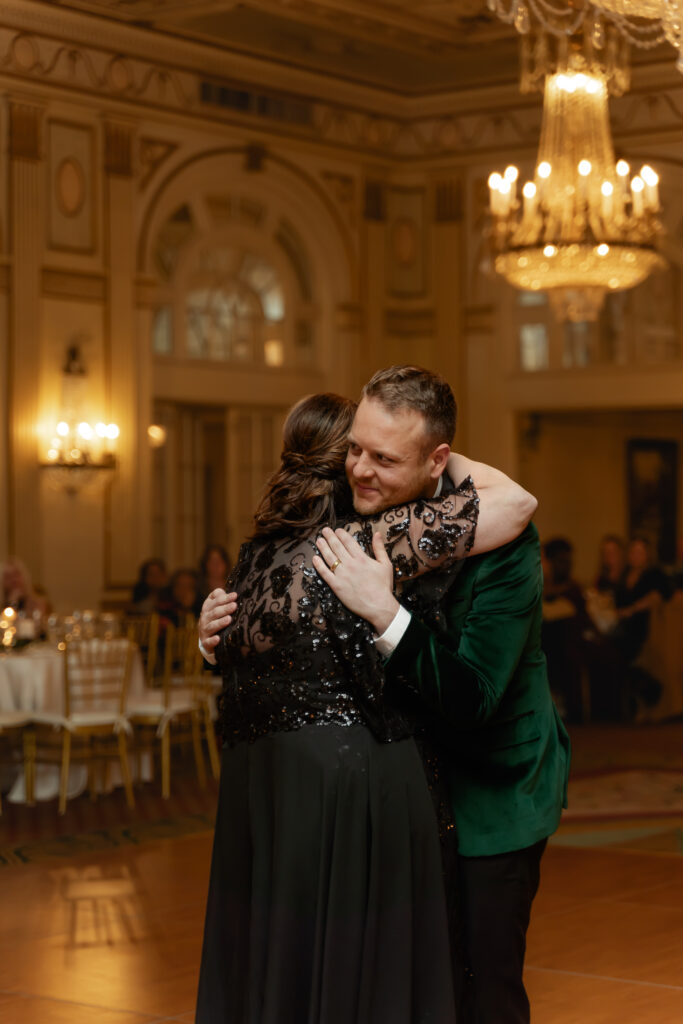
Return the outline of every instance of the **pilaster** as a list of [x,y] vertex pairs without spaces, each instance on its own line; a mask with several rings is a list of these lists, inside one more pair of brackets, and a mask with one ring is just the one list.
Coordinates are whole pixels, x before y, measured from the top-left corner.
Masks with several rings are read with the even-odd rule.
[[381,181],[366,179],[365,186],[364,217],[362,228],[362,245],[360,295],[365,314],[365,328],[362,351],[359,355],[358,378],[361,385],[384,363],[384,312],[386,285],[386,214],[385,185]]
[[31,100],[16,99],[9,102],[8,115],[10,175],[10,248],[12,263],[10,298],[8,380],[9,459],[11,488],[8,505],[8,544],[10,552],[24,559],[35,577],[40,578],[43,570],[42,559],[40,488],[37,429],[39,418],[39,406],[41,354],[41,267],[44,249],[44,222],[43,109]]
[[138,356],[136,342],[135,284],[131,271],[134,261],[135,237],[134,213],[135,193],[133,158],[135,126],[127,121],[107,118],[103,126],[104,201],[104,254],[108,291],[105,319],[105,361],[110,417],[121,428],[118,443],[119,465],[108,494],[105,512],[105,587],[110,588],[129,583],[135,578],[137,565],[148,554],[150,509],[143,506],[140,493],[142,435],[148,424],[140,424]]
[[455,175],[450,178],[440,178],[435,182],[432,195],[433,209],[433,268],[434,306],[436,311],[435,342],[436,369],[448,380],[454,391],[459,410],[456,438],[456,447],[460,450],[467,450],[467,417],[463,414],[468,400],[467,387],[467,351],[463,331],[463,314],[466,259],[462,204],[462,181]]

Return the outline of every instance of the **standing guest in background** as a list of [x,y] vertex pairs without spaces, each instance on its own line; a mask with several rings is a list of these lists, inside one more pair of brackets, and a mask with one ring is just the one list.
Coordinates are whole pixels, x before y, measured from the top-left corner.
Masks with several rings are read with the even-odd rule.
[[209,544],[205,549],[199,562],[199,588],[202,602],[214,589],[223,588],[232,568],[231,560],[225,548],[218,544]]
[[37,613],[44,616],[50,612],[50,605],[46,595],[33,585],[29,571],[21,560],[15,557],[10,557],[1,567],[1,577],[2,591],[0,608],[11,607],[20,612],[30,616]]
[[131,604],[128,609],[128,615],[149,615],[158,610],[159,597],[168,583],[168,575],[164,561],[159,558],[150,558],[142,563],[139,570],[138,578],[133,588]]
[[189,615],[196,620],[199,616],[202,604],[199,588],[198,574],[193,569],[185,568],[180,568],[172,574],[168,588],[159,596],[158,609],[162,619],[176,626],[183,625]]
[[570,723],[581,722],[583,715],[581,692],[581,676],[583,664],[583,637],[585,632],[592,630],[593,625],[588,615],[581,587],[572,577],[573,559],[573,547],[567,539],[559,537],[546,542],[543,547],[544,582],[543,603],[542,647],[547,659],[549,680],[553,693],[558,696],[563,707],[566,719]]

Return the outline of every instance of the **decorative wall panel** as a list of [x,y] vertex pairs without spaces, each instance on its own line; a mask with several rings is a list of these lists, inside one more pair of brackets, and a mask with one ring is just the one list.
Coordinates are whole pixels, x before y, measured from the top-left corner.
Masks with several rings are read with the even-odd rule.
[[92,253],[95,248],[94,180],[94,133],[92,127],[51,119],[48,130],[48,159],[47,163],[49,204],[48,223],[48,247],[53,250],[86,253]]
[[414,298],[424,296],[427,288],[427,271],[425,226],[425,190],[421,188],[394,188],[387,189],[387,291],[394,296],[404,298]]

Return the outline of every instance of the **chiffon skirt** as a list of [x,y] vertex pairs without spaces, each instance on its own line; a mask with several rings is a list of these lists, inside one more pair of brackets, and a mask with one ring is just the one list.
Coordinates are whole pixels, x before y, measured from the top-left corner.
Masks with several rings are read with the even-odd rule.
[[454,1024],[452,966],[436,818],[420,758],[412,738],[382,745],[362,726],[311,725],[292,732],[278,733],[224,750],[195,1024]]

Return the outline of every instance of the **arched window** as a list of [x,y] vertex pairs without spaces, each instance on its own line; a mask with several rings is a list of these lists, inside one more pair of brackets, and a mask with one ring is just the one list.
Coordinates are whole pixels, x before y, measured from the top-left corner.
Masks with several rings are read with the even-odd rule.
[[[274,367],[311,365],[315,359],[315,310],[311,300],[312,283],[307,254],[291,224],[281,220],[268,235],[262,232],[263,210],[254,224],[253,210],[240,202],[218,204],[214,196],[204,209],[217,220],[213,230],[200,232],[190,205],[184,205],[174,212],[158,234],[156,264],[168,298],[156,310],[152,331],[152,348],[157,355]],[[229,219],[237,222],[231,231]]]

